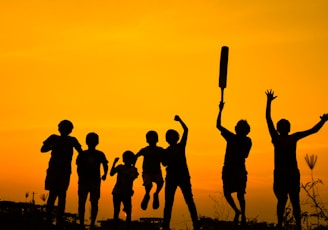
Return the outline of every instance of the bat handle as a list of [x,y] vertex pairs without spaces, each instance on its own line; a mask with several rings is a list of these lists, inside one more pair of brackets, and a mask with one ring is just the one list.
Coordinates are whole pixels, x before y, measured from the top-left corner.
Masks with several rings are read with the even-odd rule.
[[221,88],[221,102],[224,102],[224,88]]

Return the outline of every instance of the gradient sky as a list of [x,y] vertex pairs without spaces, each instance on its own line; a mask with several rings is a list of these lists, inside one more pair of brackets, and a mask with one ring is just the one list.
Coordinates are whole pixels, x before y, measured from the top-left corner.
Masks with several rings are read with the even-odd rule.
[[[85,136],[90,131],[98,132],[100,139],[99,149],[105,152],[110,163],[128,149],[136,152],[146,145],[145,134],[150,129],[158,131],[160,140],[158,145],[166,147],[164,136],[167,129],[174,128],[181,132],[181,127],[172,119],[178,113],[188,126],[190,131],[187,148],[187,155],[192,181],[194,195],[199,215],[232,219],[232,212],[222,198],[221,170],[225,151],[225,142],[215,127],[220,91],[217,86],[221,45],[230,46],[227,88],[224,93],[226,103],[222,119],[223,125],[232,131],[238,119],[246,119],[251,126],[252,149],[246,163],[249,174],[247,188],[247,217],[275,222],[275,198],[272,191],[273,151],[265,121],[265,89],[273,89],[278,96],[272,107],[272,115],[274,122],[283,117],[290,120],[292,132],[310,128],[319,120],[319,116],[328,112],[327,76],[328,44],[328,0],[304,1],[226,1],[211,0],[195,1],[133,1],[129,0],[113,1],[13,0],[0,2],[0,47],[1,105],[0,136],[1,143],[0,200],[25,201],[25,192],[35,192],[36,203],[42,203],[39,197],[44,192],[44,179],[50,153],[40,154],[41,143],[52,133],[57,133],[57,125],[62,118],[71,120],[75,127],[72,133],[86,149]],[[319,156],[313,175],[328,183],[328,145],[327,141],[328,127],[323,127],[320,132],[298,143],[298,161],[303,183],[309,180],[310,172],[304,160],[305,153]],[[112,218],[113,209],[111,191],[117,178],[109,177],[102,185],[102,194],[98,219]],[[162,217],[163,199],[159,211],[141,211],[140,204],[144,192],[140,176],[134,183],[135,195],[133,199],[133,218],[156,216]],[[183,227],[191,218],[178,190],[173,212],[172,227]],[[68,192],[67,211],[77,213],[77,180],[74,154],[73,171]],[[328,186],[324,184],[319,187],[322,201],[328,202]],[[137,165],[141,174],[141,159]]]

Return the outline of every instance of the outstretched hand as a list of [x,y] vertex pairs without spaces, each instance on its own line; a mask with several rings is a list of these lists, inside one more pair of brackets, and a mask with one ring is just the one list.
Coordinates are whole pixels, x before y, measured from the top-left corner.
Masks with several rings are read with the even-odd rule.
[[117,163],[118,162],[120,158],[118,157],[117,156],[114,160],[114,163]]
[[274,95],[274,91],[271,89],[269,90],[268,90],[265,92],[267,96],[267,100],[271,102],[272,101],[276,98],[278,97]]
[[328,114],[322,114],[324,115],[320,116],[321,120],[325,121],[325,123],[328,119]]

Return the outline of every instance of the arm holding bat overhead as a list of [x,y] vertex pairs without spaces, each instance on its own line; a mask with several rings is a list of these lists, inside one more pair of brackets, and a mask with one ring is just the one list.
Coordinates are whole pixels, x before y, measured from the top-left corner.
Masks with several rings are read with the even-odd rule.
[[216,126],[218,130],[222,131],[223,127],[221,124],[222,111],[224,107],[224,102],[221,101],[219,105],[219,112],[218,114]]

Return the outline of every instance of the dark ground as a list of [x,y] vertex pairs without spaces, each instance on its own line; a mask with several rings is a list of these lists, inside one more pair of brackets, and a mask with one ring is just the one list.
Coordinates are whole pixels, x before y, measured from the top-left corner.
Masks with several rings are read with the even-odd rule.
[[[78,219],[76,214],[65,213],[65,223],[64,228],[59,229],[54,225],[50,226],[45,223],[45,206],[28,203],[18,203],[6,201],[0,201],[0,230],[81,230],[78,224]],[[202,217],[200,219],[202,230],[272,230],[276,229],[273,223],[271,224],[263,222],[260,223],[256,222],[247,222],[245,227],[226,221],[213,220],[212,218]],[[129,230],[161,230],[161,218],[141,218],[140,220],[132,222]],[[116,228],[115,228],[112,220],[106,220],[102,221],[98,221],[98,227],[94,230],[127,230],[125,222],[120,221]],[[304,228],[304,230],[328,230],[328,228],[320,226],[318,227]],[[294,230],[295,228],[292,224],[285,230]],[[89,230],[88,225],[85,229]],[[183,230],[181,229],[171,229],[174,230]],[[185,230],[192,230],[190,229],[182,229]]]

